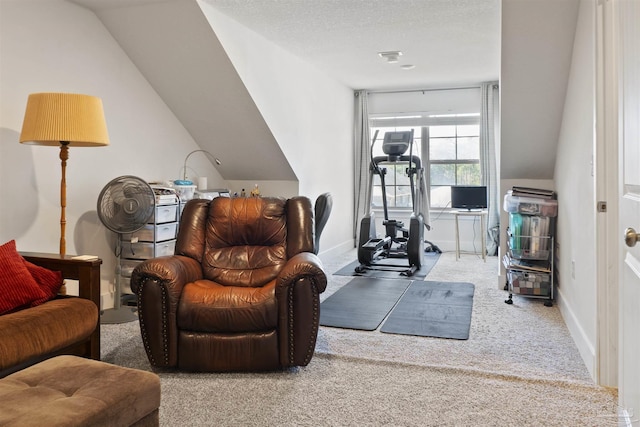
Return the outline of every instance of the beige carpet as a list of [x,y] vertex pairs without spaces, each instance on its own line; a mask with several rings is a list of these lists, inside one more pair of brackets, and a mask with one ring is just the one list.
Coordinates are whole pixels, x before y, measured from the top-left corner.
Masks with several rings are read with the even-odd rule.
[[[542,301],[515,297],[512,307],[503,303],[506,293],[497,286],[498,260],[494,257],[485,262],[472,255],[465,255],[457,262],[453,253],[445,253],[425,279],[447,281],[467,281],[476,284],[470,336],[466,341],[416,337],[321,327],[315,356],[307,367],[272,373],[194,374],[175,372],[160,372],[162,387],[161,426],[486,426],[598,426],[617,425],[616,392],[593,385],[556,307],[544,307]],[[137,321],[122,325],[103,325],[103,359],[108,362],[141,369],[150,370],[140,338]],[[325,263],[326,270],[330,273],[353,260],[355,252]],[[328,290],[322,296],[323,300],[351,278],[342,276],[331,276]]]
[[[534,378],[563,379],[590,382],[590,377],[572,340],[557,307],[545,307],[542,300],[514,296],[514,304],[510,306],[504,303],[507,293],[498,287],[498,257],[488,257],[486,263],[478,256],[464,254],[458,262],[454,252],[443,254],[425,280],[463,282],[469,282],[475,285],[474,301],[469,340],[463,341],[413,337],[321,327],[316,351],[320,353],[331,353],[378,360],[395,361],[399,358],[404,362],[425,365],[461,367]],[[320,296],[323,300],[346,282],[342,277],[332,276],[327,290]],[[337,259],[325,263],[326,271],[335,271],[342,260]]]

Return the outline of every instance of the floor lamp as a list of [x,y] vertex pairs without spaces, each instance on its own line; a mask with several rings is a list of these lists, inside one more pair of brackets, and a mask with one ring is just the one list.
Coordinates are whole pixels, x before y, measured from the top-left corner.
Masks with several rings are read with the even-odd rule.
[[66,166],[69,146],[88,147],[109,145],[109,141],[101,98],[80,94],[58,93],[37,93],[29,95],[20,139],[20,143],[35,145],[52,146],[60,146],[60,155],[62,174],[60,192],[61,215],[60,220],[61,231],[59,253],[64,256],[66,252],[65,230],[66,226],[65,210],[66,206]]

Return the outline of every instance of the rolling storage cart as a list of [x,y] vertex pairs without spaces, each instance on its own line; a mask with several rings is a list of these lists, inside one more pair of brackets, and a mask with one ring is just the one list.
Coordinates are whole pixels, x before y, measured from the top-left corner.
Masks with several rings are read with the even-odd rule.
[[513,304],[513,293],[525,297],[545,299],[544,306],[552,306],[554,297],[554,252],[555,222],[558,206],[555,192],[544,190],[518,187],[514,187],[505,196],[503,209],[509,213],[509,226],[507,230],[507,251],[503,258],[507,279],[505,289],[510,293],[505,303]]
[[[155,194],[156,202],[154,213],[145,226],[136,232],[124,235],[125,244],[121,248],[120,274],[123,285],[129,286],[132,270],[144,260],[156,257],[174,254],[176,240],[179,224],[179,218],[181,203],[174,191],[161,187],[152,186]],[[135,306],[135,296],[131,296],[131,304]]]

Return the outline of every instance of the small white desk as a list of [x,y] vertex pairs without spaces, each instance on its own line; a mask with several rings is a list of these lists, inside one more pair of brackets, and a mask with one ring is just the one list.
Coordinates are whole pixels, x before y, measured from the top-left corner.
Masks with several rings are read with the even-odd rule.
[[460,248],[459,225],[459,217],[461,216],[465,217],[469,216],[474,217],[479,217],[481,225],[481,244],[482,246],[480,250],[484,262],[486,262],[486,223],[487,213],[486,209],[481,211],[454,211],[456,239],[456,260],[460,259]]

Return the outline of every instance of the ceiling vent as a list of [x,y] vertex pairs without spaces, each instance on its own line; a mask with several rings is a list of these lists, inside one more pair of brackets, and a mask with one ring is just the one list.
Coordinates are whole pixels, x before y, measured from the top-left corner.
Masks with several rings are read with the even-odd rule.
[[397,63],[402,53],[401,51],[386,51],[384,52],[378,52],[378,55],[389,63]]

